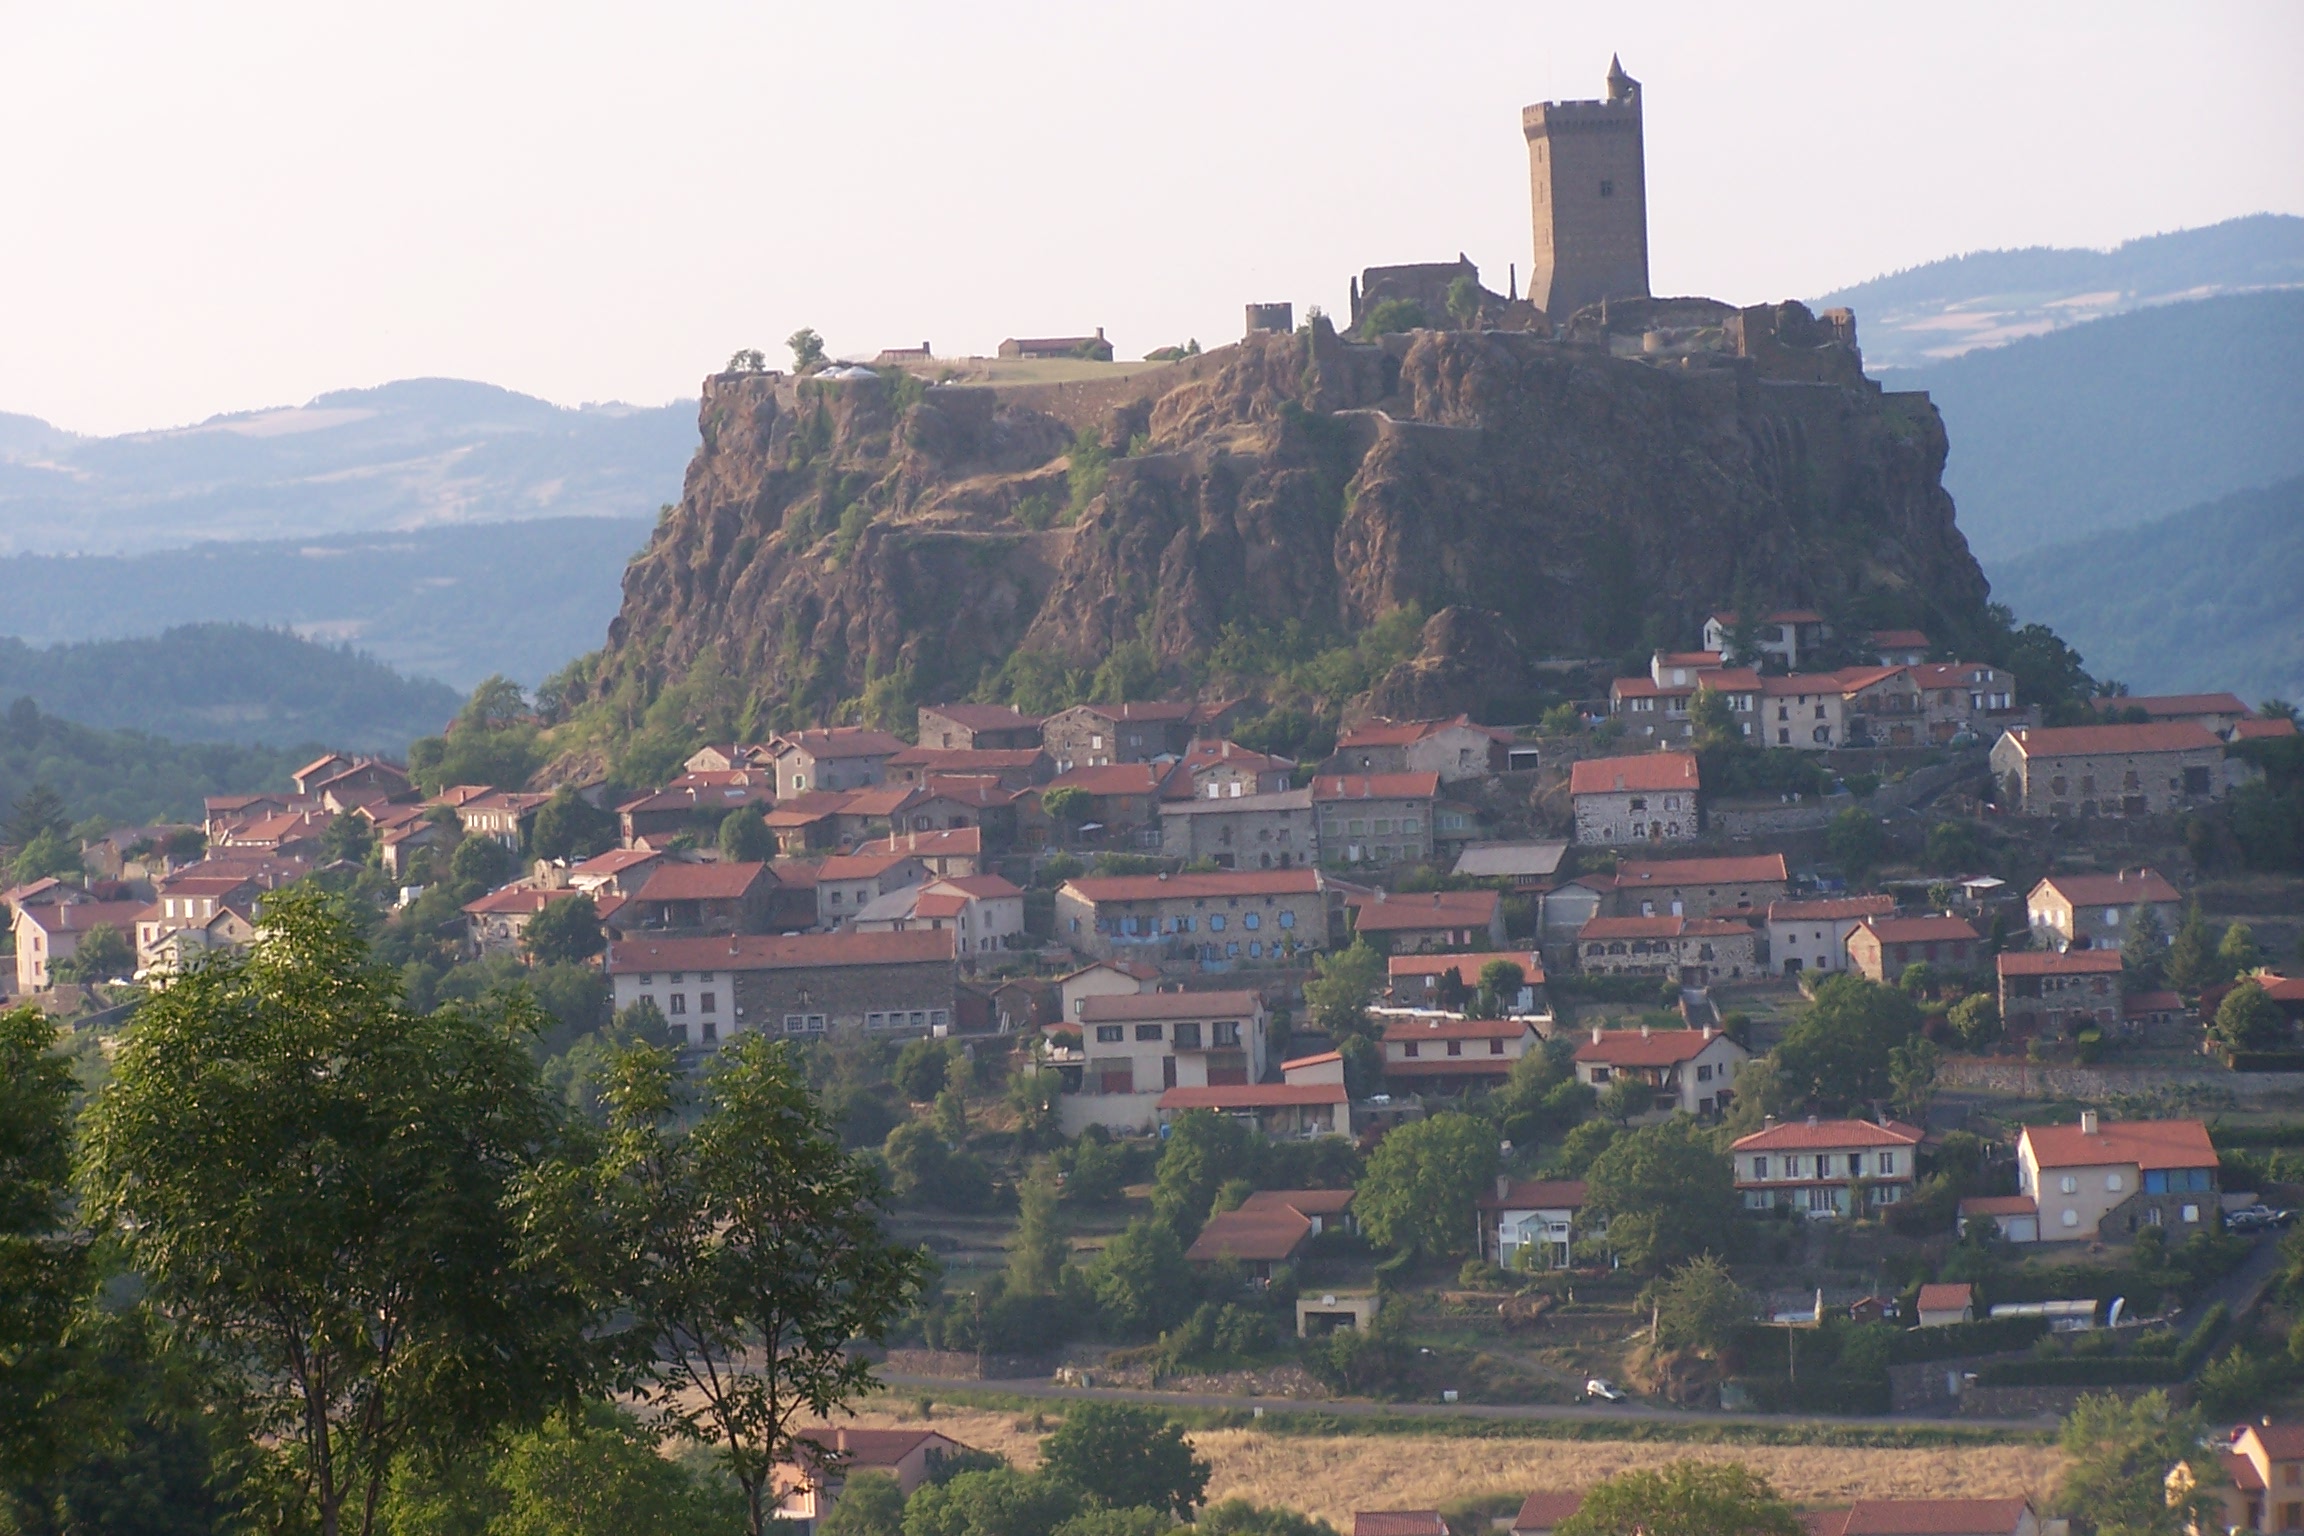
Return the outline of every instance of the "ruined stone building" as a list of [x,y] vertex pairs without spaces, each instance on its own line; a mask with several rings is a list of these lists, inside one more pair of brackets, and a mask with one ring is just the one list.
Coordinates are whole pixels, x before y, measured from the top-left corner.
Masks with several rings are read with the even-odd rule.
[[1609,299],[1649,296],[1641,86],[1612,58],[1605,101],[1544,102],[1523,108],[1523,126],[1530,157],[1534,258],[1527,295],[1556,325],[1584,306]]

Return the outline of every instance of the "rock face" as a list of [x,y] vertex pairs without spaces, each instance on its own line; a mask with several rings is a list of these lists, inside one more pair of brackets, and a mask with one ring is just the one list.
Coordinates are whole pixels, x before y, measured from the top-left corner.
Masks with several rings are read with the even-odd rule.
[[918,697],[969,692],[1020,648],[1081,669],[1140,639],[1178,679],[1234,624],[1250,629],[1299,621],[1310,634],[1341,639],[1409,602],[1428,614],[1423,653],[1379,682],[1374,701],[1395,714],[1499,707],[1543,689],[1547,658],[1622,656],[1646,644],[1691,646],[1707,611],[1740,600],[1816,608],[1851,625],[1914,624],[1955,640],[1979,621],[1988,591],[1939,482],[1948,443],[1926,396],[1883,394],[1842,358],[1834,383],[1790,380],[1765,357],[1699,352],[1644,360],[1603,322],[1562,341],[1529,332],[1423,331],[1348,344],[1320,320],[1294,334],[1261,335],[1186,363],[1089,386],[925,387],[910,379],[723,375],[707,381],[685,495],[626,573],[623,604],[592,687],[661,684],[711,644],[776,723],[823,718],[874,680],[898,675]]

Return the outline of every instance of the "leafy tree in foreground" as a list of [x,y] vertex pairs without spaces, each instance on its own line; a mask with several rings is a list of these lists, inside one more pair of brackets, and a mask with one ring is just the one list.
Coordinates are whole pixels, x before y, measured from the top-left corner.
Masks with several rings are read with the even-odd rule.
[[704,1087],[702,1116],[684,1137],[669,1129],[679,1107],[677,1062],[669,1051],[637,1045],[618,1056],[609,1092],[611,1144],[603,1167],[629,1263],[623,1291],[633,1315],[637,1392],[667,1430],[713,1445],[745,1495],[747,1529],[761,1536],[775,1516],[773,1468],[790,1453],[793,1425],[803,1414],[820,1421],[871,1386],[870,1363],[845,1351],[852,1338],[879,1339],[917,1291],[925,1264],[919,1253],[889,1243],[877,1217],[886,1192],[871,1166],[844,1153],[786,1045],[749,1031],[719,1053]]
[[2261,1051],[2278,1049],[2289,1042],[2289,1026],[2284,1014],[2257,981],[2245,981],[2234,987],[2222,1000],[2208,1034],[2216,1041],[2231,1051]]
[[607,945],[596,903],[589,893],[579,893],[550,901],[532,917],[521,938],[529,958],[539,966],[579,962],[602,952]]
[[1801,1536],[1805,1528],[1792,1508],[1765,1479],[1739,1463],[1676,1461],[1660,1469],[1626,1472],[1592,1486],[1578,1510],[1557,1527],[1557,1536]]
[[1082,1493],[1060,1479],[1022,1473],[1006,1467],[964,1472],[941,1484],[931,1483],[918,1489],[908,1502],[903,1519],[903,1536],[1048,1536],[1082,1510]]
[[2216,980],[2214,953],[2209,927],[2197,901],[2189,905],[2177,932],[2171,941],[2164,962],[2164,971],[2169,981],[2184,991],[2194,992]]
[[1436,1255],[1468,1251],[1475,1239],[1474,1202],[1494,1176],[1499,1154],[1496,1130],[1486,1121],[1463,1113],[1446,1112],[1400,1126],[1378,1143],[1371,1155],[1354,1204],[1372,1241],[1396,1249],[1416,1248]]
[[476,1439],[565,1403],[583,1380],[590,1307],[547,1243],[533,1184],[562,1133],[519,1035],[533,1028],[532,1006],[517,997],[416,1015],[400,1006],[398,978],[373,964],[347,913],[321,894],[287,889],[267,900],[265,933],[248,953],[204,962],[146,1003],[87,1122],[84,1174],[90,1218],[114,1231],[160,1313],[239,1380],[258,1455],[274,1472],[287,1523],[308,1521],[325,1535],[372,1531],[385,1477],[403,1445]]
[[1654,1272],[1678,1265],[1700,1253],[1725,1251],[1734,1199],[1733,1180],[1728,1160],[1713,1148],[1706,1133],[1689,1117],[1678,1115],[1661,1123],[1636,1129],[1618,1138],[1593,1161],[1587,1174],[1589,1210],[1608,1221],[1607,1245],[1633,1267]]
[[39,1010],[27,1007],[0,1013],[0,1484],[40,1474],[54,1466],[75,1434],[69,1341],[74,1310],[86,1284],[85,1250],[66,1223],[70,1171],[72,1074],[65,1058],[53,1050],[56,1031]]
[[1070,1483],[1110,1509],[1149,1507],[1186,1520],[1203,1500],[1213,1469],[1197,1455],[1179,1427],[1154,1408],[1108,1403],[1081,1403],[1073,1407],[1057,1430],[1041,1441],[1042,1472]]
[[1878,863],[1887,851],[1887,838],[1875,814],[1858,807],[1849,807],[1836,814],[1826,828],[1826,849],[1831,858],[1852,874],[1862,874]]
[[[2164,1392],[2153,1391],[2125,1402],[2109,1394],[2081,1396],[2064,1425],[2059,1443],[2068,1460],[2057,1500],[2059,1509],[2100,1536],[2178,1536],[2187,1529],[2210,1529],[2218,1512],[2208,1485],[2222,1479],[2215,1461],[2201,1452],[2202,1423],[2196,1411],[2175,1409]],[[2165,1474],[2180,1463],[2191,1467],[2195,1484],[2190,1494],[2170,1504]]]
[[906,1498],[894,1476],[874,1469],[850,1473],[830,1514],[817,1526],[821,1536],[902,1536]]
[[1149,1336],[1191,1312],[1198,1288],[1184,1254],[1184,1248],[1168,1223],[1152,1218],[1138,1218],[1107,1244],[1089,1274],[1090,1288],[1108,1329],[1123,1336]]
[[1259,1139],[1245,1120],[1211,1110],[1193,1110],[1175,1118],[1159,1158],[1152,1197],[1154,1211],[1173,1226],[1180,1240],[1188,1242],[1209,1218],[1219,1189],[1230,1179],[1254,1168]]
[[1916,1034],[1922,1017],[1917,1004],[1899,990],[1874,983],[1859,975],[1843,972],[1818,985],[1814,1005],[1789,1028],[1774,1053],[1783,1089],[1835,1109],[1889,1097],[1895,1090],[1895,1052]]

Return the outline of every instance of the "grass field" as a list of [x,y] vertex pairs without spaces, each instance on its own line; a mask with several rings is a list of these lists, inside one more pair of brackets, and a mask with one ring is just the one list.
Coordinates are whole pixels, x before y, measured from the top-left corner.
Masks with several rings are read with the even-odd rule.
[[[1237,1497],[1304,1510],[1348,1531],[1354,1510],[1423,1508],[1479,1494],[1579,1488],[1619,1472],[1686,1458],[1745,1462],[1796,1503],[1817,1508],[1864,1497],[2031,1496],[2039,1506],[2053,1490],[2062,1463],[2058,1450],[2041,1440],[1893,1447],[1844,1445],[1676,1443],[1660,1439],[1582,1439],[1401,1433],[1301,1434],[1250,1428],[1209,1428],[1190,1431],[1193,1443],[1215,1468],[1210,1500]],[[1034,1465],[1039,1434],[1013,1411],[938,1405],[931,1419],[937,1429],[966,1444],[999,1452],[1021,1468]],[[858,1415],[858,1424],[921,1426],[918,1412],[889,1405]]]

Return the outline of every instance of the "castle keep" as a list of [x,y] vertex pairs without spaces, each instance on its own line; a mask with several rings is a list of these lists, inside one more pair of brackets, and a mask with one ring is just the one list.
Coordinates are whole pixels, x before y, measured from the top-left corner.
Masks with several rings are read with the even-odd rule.
[[1649,296],[1641,88],[1612,57],[1605,101],[1542,102],[1523,109],[1523,131],[1529,145],[1534,257],[1527,297],[1557,323],[1584,306],[1608,299]]

